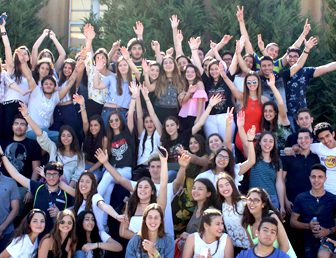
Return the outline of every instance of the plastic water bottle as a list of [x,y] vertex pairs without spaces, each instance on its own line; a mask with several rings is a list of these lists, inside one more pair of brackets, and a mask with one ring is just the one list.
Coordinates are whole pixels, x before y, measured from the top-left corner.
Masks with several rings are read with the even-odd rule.
[[[49,204],[48,202],[49,208],[53,208],[54,207],[54,203],[53,202],[49,202]],[[52,219],[55,224],[56,221],[56,217],[53,217]]]

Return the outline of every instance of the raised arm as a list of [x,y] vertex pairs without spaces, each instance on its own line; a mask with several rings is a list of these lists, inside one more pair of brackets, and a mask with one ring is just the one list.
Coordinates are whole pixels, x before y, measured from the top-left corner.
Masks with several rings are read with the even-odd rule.
[[116,52],[119,51],[121,42],[120,40],[117,41],[112,44],[112,45],[111,49],[108,54],[108,62],[111,63],[117,60],[113,60],[113,58]]
[[156,62],[161,65],[163,60],[160,50],[160,43],[158,41],[152,40],[151,43],[151,47],[154,52],[156,58]]
[[83,29],[84,35],[86,39],[85,42],[85,47],[88,52],[93,52],[92,46],[92,42],[95,37],[96,33],[95,35],[94,27],[90,24],[85,24],[84,28]]
[[253,141],[255,137],[255,133],[256,129],[254,125],[252,125],[252,127],[248,130],[247,135],[246,135],[245,130],[242,131],[244,132],[239,132],[240,138],[242,135],[241,136],[242,133],[245,134],[246,136],[247,146],[247,160],[242,163],[240,167],[239,175],[241,175],[245,173],[254,165],[256,161],[256,157],[255,152]]
[[22,102],[18,103],[20,104],[19,110],[20,112],[34,132],[36,136],[40,136],[44,133],[43,132],[41,129],[30,116],[28,112],[28,109],[26,105]]
[[177,16],[178,15],[172,15],[172,16],[170,19],[173,35],[173,39],[175,51],[176,53],[176,57],[183,55],[184,55],[182,47],[183,36],[182,32],[178,30],[178,26],[180,21]]
[[188,42],[192,55],[192,59],[194,64],[198,69],[201,75],[204,73],[204,70],[200,59],[198,55],[198,49],[201,43],[201,39],[202,38],[198,37],[197,38],[191,37]]
[[166,149],[161,146],[159,146],[158,149],[159,154],[161,163],[161,167],[160,186],[160,190],[158,194],[157,203],[161,206],[164,212],[167,204],[167,194],[168,174],[168,161],[167,163],[168,157],[168,153]]
[[190,162],[191,158],[188,152],[185,152],[178,158],[179,168],[176,178],[173,182],[173,190],[174,194],[177,193],[177,192],[183,184],[184,183],[186,170]]
[[316,67],[315,71],[313,75],[314,78],[317,77],[321,76],[328,73],[336,70],[336,62],[334,61],[335,62],[328,63],[328,64],[317,67]]
[[235,54],[237,57],[238,62],[241,69],[244,73],[248,73],[252,70],[248,68],[244,60],[243,59],[242,54],[243,46],[240,41],[236,41],[236,47]]
[[232,134],[233,136],[232,128],[232,124],[234,119],[233,115],[234,107],[228,107],[227,110],[226,127],[224,142],[224,146],[226,146],[231,152],[232,150],[232,138],[233,140]]
[[18,172],[16,168],[15,168],[4,154],[3,150],[2,149],[0,145],[0,158],[5,168],[11,177],[25,188],[29,188],[30,180]]
[[[216,46],[216,50],[219,52],[225,45],[227,45],[230,40],[231,40],[233,36],[225,34],[221,40]],[[210,47],[210,50],[206,53],[205,57],[210,56],[214,57],[214,53],[212,49]]]
[[29,67],[28,66],[26,59],[25,61],[24,52],[26,50],[21,49],[17,49],[16,51],[16,55],[17,55],[21,64],[21,67],[23,75],[25,76],[28,82],[29,86],[29,90],[32,91],[36,88],[36,83],[32,76],[32,73]]
[[84,97],[78,94],[74,94],[76,95],[73,95],[73,100],[74,102],[79,104],[80,106],[80,111],[82,120],[83,130],[84,134],[86,135],[88,133],[89,129],[89,123],[87,114],[85,105],[85,101]]
[[14,68],[14,64],[12,52],[10,42],[5,27],[6,23],[5,19],[2,19],[2,23],[0,26],[1,35],[3,44],[4,46],[5,54],[6,68],[8,73],[11,74],[12,74]]
[[243,97],[243,93],[238,90],[235,86],[234,84],[229,78],[226,73],[224,69],[224,66],[222,62],[220,62],[219,66],[219,70],[220,74],[227,86],[228,86],[234,97],[236,99],[240,101],[242,101]]
[[65,59],[66,55],[66,53],[63,47],[58,40],[55,34],[51,29],[49,32],[49,36],[50,38],[53,42],[58,52],[58,59],[56,61],[54,66],[57,72],[60,71],[61,68]]
[[120,222],[125,221],[125,215],[119,215],[111,205],[107,204],[102,200],[99,200],[97,204],[98,208],[99,208],[113,218],[119,221]]
[[77,61],[75,70],[74,70],[64,87],[62,87],[59,91],[59,98],[61,99],[65,97],[68,92],[75,84],[78,72],[82,71],[85,69],[85,65],[83,60],[78,60],[80,61]]
[[236,15],[239,25],[241,36],[242,36],[247,40],[243,43],[245,43],[245,48],[247,53],[251,54],[255,53],[254,52],[252,45],[250,41],[248,32],[246,28],[244,17],[244,6],[237,6],[237,10]]
[[196,134],[203,126],[211,111],[213,107],[222,101],[222,98],[220,94],[215,94],[217,95],[213,95],[210,99],[207,107],[197,122],[193,125],[192,130],[192,135]]
[[39,37],[35,42],[32,48],[32,54],[31,52],[32,62],[32,68],[34,69],[37,63],[38,54],[39,48],[43,41],[48,35],[49,33],[49,29],[44,29],[42,33]]
[[112,176],[116,182],[117,183],[121,185],[126,189],[131,192],[133,192],[134,189],[133,188],[130,180],[122,176],[108,161],[108,155],[107,150],[103,150],[99,148],[100,149],[97,149],[95,156],[99,162],[103,164],[106,169]]
[[136,35],[137,39],[143,40],[143,37],[144,27],[141,21],[137,21],[135,25],[134,27],[133,25],[133,30]]
[[129,53],[125,47],[121,47],[121,49],[120,50],[122,55],[126,61],[129,66],[129,70],[130,68],[133,74],[134,73],[137,80],[140,81],[140,78],[141,74],[130,57]]
[[151,93],[152,92],[155,90],[156,85],[156,81],[152,82],[152,83],[150,82],[149,73],[149,67],[147,62],[144,58],[142,61],[142,67],[144,78],[144,83]]
[[129,89],[131,93],[131,101],[129,107],[127,119],[127,125],[130,132],[133,133],[134,129],[134,115],[136,102],[137,100],[140,101],[139,96],[139,87],[134,81],[130,82]]

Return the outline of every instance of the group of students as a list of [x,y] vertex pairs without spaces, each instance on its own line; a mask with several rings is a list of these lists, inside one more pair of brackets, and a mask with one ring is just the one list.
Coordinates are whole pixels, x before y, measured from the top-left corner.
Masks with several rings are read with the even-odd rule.
[[[226,34],[218,44],[211,42],[208,53],[201,49],[201,37],[189,38],[190,57],[184,54],[182,46],[183,34],[178,28],[180,22],[176,14],[170,18],[174,47],[162,52],[158,41],[152,39],[151,46],[157,60],[149,61],[144,58],[143,25],[138,21],[133,29],[136,35],[124,48],[119,41],[114,42],[109,53],[104,47],[93,51],[94,27],[88,23],[84,27],[85,47],[72,59],[68,57],[53,31],[46,29],[36,41],[31,52],[23,45],[12,52],[4,19],[0,27],[6,62],[1,67],[0,90],[0,197],[0,257],[113,257],[183,257],[225,258],[236,257],[332,257],[334,251],[336,203],[336,147],[335,133],[330,124],[324,122],[313,125],[313,118],[307,106],[306,93],[311,79],[336,70],[336,62],[317,67],[303,67],[310,52],[318,42],[316,37],[307,38],[311,25],[306,21],[302,33],[279,59],[279,46],[275,43],[265,44],[258,34],[258,45],[262,58],[254,52],[244,21],[244,7],[237,7],[237,19],[241,33],[234,52],[221,51],[233,37]],[[48,48],[39,52],[40,44],[49,37],[58,51],[58,60]],[[14,231],[14,219],[18,225]]]

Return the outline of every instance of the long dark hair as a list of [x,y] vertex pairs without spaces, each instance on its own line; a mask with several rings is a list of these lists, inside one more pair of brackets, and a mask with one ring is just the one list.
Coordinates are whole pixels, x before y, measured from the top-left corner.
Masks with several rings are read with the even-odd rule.
[[81,174],[76,185],[76,192],[74,204],[74,209],[75,213],[77,213],[84,200],[83,196],[80,192],[79,187],[79,183],[81,180],[83,176],[88,176],[91,180],[92,183],[89,195],[87,197],[86,202],[85,211],[91,210],[92,208],[92,201],[93,195],[97,193],[97,182],[95,177],[93,173],[87,172],[85,172]]
[[[53,64],[49,58],[43,58],[38,60],[36,65],[32,73],[32,75],[37,85],[40,79],[39,70],[39,69],[42,64],[46,64],[49,65],[49,76],[53,76]],[[42,77],[41,79],[43,79]]]
[[183,75],[183,78],[185,82],[185,89],[183,90],[188,91],[189,85],[189,83],[186,77],[186,73],[188,68],[194,69],[196,76],[192,83],[192,85],[194,85],[198,83],[200,81],[202,81],[201,75],[197,67],[194,65],[190,63],[186,65],[185,68]]
[[[60,73],[58,85],[61,86],[62,86],[62,84],[66,82],[69,78],[64,75],[64,71],[63,70],[66,64],[70,64],[72,68],[72,73],[74,72],[76,65],[76,61],[74,59],[68,58],[64,61],[64,62],[61,68],[59,73]],[[69,92],[71,97],[76,92],[76,88],[73,86],[77,83],[74,83],[74,84],[71,88]]]
[[218,201],[219,203],[223,203],[226,202],[225,197],[220,194],[219,189],[219,181],[224,179],[228,181],[232,189],[231,200],[231,202],[235,212],[240,215],[243,215],[238,212],[237,207],[238,202],[242,200],[244,198],[239,191],[236,185],[235,184],[234,180],[230,175],[226,173],[221,173],[223,174],[220,174],[217,180],[216,186],[217,190],[217,195]]
[[157,193],[155,185],[151,179],[147,177],[143,177],[138,180],[138,181],[133,192],[130,197],[128,201],[128,209],[126,210],[128,218],[130,219],[135,213],[137,208],[137,206],[140,202],[137,191],[138,191],[138,187],[141,182],[146,181],[150,184],[152,192],[150,199],[150,203],[156,203],[157,199]]
[[123,79],[122,74],[120,72],[118,67],[119,65],[122,61],[126,62],[128,66],[127,79],[127,83],[129,84],[132,80],[132,72],[130,67],[125,59],[121,56],[118,60],[116,64],[117,83],[117,95],[120,96],[123,94],[123,87],[122,89]]
[[257,142],[256,147],[256,162],[263,160],[264,158],[262,154],[262,150],[260,144],[260,143],[265,135],[271,135],[273,139],[274,143],[273,149],[271,150],[270,154],[271,162],[271,166],[277,171],[279,170],[280,166],[279,161],[279,157],[277,145],[277,141],[276,137],[273,132],[267,131],[265,131],[261,133],[260,137]]
[[174,116],[168,116],[164,121],[162,129],[161,142],[163,147],[164,147],[169,151],[170,146],[171,142],[170,136],[167,132],[165,126],[166,128],[166,123],[168,120],[172,120],[173,121],[179,126],[180,124],[178,118]]
[[[112,115],[116,115],[118,118],[120,122],[120,126],[119,128],[120,132],[124,131],[126,128],[126,126],[119,112],[115,111],[112,111],[109,116],[109,120],[110,120]],[[109,123],[109,121],[106,123],[108,123],[106,127],[106,133],[109,141],[110,143],[112,139],[113,141],[114,135],[115,137],[114,132]]]
[[53,65],[55,62],[55,58],[52,52],[48,49],[43,49],[43,51],[42,49],[38,55],[37,59],[38,61],[44,58],[43,55],[46,53],[50,55],[50,58]]
[[50,238],[53,240],[52,249],[53,257],[62,257],[62,242],[61,233],[59,229],[60,222],[62,221],[65,216],[70,216],[72,220],[72,224],[73,226],[67,237],[64,241],[71,241],[70,244],[70,251],[72,255],[74,254],[76,246],[77,241],[76,230],[76,224],[75,217],[72,211],[68,209],[59,212],[57,216],[56,221],[50,233],[45,236],[41,241],[41,244],[45,238]]
[[227,167],[224,168],[226,173],[228,173],[234,180],[235,178],[235,159],[233,154],[231,150],[226,147],[223,147],[217,151],[212,159],[209,168],[215,170],[216,168],[216,159],[218,155],[221,151],[224,151],[228,153],[229,158],[229,162],[227,166]]
[[[257,64],[253,55],[251,54],[245,54],[243,57],[244,62],[246,58],[249,57],[253,60],[253,64],[251,69],[252,71],[256,71],[256,66]],[[234,74],[237,75],[242,73],[242,71],[239,65],[238,65],[237,70],[238,71]]]
[[217,194],[216,190],[214,186],[210,180],[205,178],[199,178],[194,181],[194,185],[197,182],[199,182],[205,185],[207,192],[210,192],[211,194],[206,200],[201,208],[201,213],[204,213],[202,212],[210,207],[219,208],[221,207],[217,201]]
[[61,136],[64,131],[68,131],[72,136],[73,139],[70,145],[70,150],[75,153],[78,157],[78,163],[83,159],[82,152],[81,152],[78,139],[74,130],[71,126],[67,125],[64,125],[60,128],[59,133],[57,145],[57,150],[58,148],[59,152],[63,154],[65,150],[65,147],[61,141]]
[[[215,78],[212,77],[210,73],[210,69],[212,65],[219,65],[219,62],[215,59],[214,59],[210,61],[208,65],[208,75],[212,86],[213,85],[215,84],[214,80],[215,82]],[[219,81],[223,80],[219,74],[219,76],[217,84],[219,83]]]
[[[83,245],[85,245],[87,242],[88,244],[86,232],[83,226],[84,219],[86,214],[90,214],[93,216],[95,225],[94,225],[93,229],[90,234],[90,239],[92,243],[97,243],[102,241],[99,234],[99,230],[97,226],[97,222],[93,212],[89,210],[85,211],[83,211],[78,214],[77,219],[76,231],[78,239],[76,250],[81,250]],[[93,252],[93,257],[100,257],[103,253],[101,249],[94,249]]]
[[[143,156],[145,149],[145,145],[148,135],[148,133],[146,129],[144,131],[144,136],[142,140],[143,141],[138,144],[142,146],[142,151],[141,156]],[[151,151],[150,153],[151,155],[154,150],[154,134],[156,129],[155,129],[150,137],[151,143]],[[150,115],[147,113],[143,115],[143,124],[145,120],[148,116],[151,119]]]
[[262,89],[260,76],[255,72],[250,72],[244,79],[244,83],[243,100],[243,104],[244,108],[247,108],[248,99],[250,95],[250,93],[249,89],[247,85],[247,82],[248,78],[253,76],[257,78],[257,82],[258,86],[257,91],[258,104],[261,105],[262,103],[261,101]]
[[[262,118],[261,122],[262,130],[272,131],[273,132],[277,132],[278,128],[278,120],[279,110],[277,104],[273,101],[268,101],[264,103],[262,109]],[[274,110],[275,114],[275,115],[274,119],[270,122],[265,119],[264,115],[265,107],[267,106],[272,106]]]
[[96,121],[100,124],[100,129],[97,135],[95,136],[94,136],[89,129],[86,135],[85,134],[85,139],[83,145],[83,150],[85,154],[89,157],[94,157],[95,153],[96,150],[103,147],[103,143],[105,136],[106,138],[104,122],[100,115],[94,115],[89,118],[89,126],[92,121]]
[[[199,149],[196,153],[192,153],[194,154],[199,157],[200,157],[206,154],[206,151],[205,140],[203,136],[199,134],[195,134],[190,137],[190,139],[194,138],[198,143],[199,145]],[[190,149],[189,150],[190,152]]]
[[[281,219],[281,217],[277,210],[276,210],[272,204],[269,196],[265,189],[257,187],[250,189],[247,194],[247,198],[253,193],[257,193],[260,197],[261,198],[261,202],[264,206],[262,209],[262,218],[269,216],[270,216],[270,214],[274,213],[279,217],[277,218]],[[253,215],[250,212],[246,204],[243,214],[242,220],[242,224],[245,229],[246,228],[250,225],[252,225],[255,223],[255,219]]]
[[25,46],[19,46],[14,52],[13,58],[14,60],[14,71],[13,75],[15,80],[18,84],[22,82],[22,78],[23,76],[21,67],[21,63],[16,52],[16,50],[21,49],[25,50],[28,53],[29,59],[27,62],[28,67],[31,69],[32,67],[30,60],[31,55],[29,49]]

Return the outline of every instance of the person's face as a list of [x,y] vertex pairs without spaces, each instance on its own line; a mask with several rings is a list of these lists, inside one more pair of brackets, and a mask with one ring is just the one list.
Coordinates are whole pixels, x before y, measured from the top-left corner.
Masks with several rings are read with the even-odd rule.
[[86,214],[85,214],[83,222],[83,229],[87,232],[92,232],[93,229],[95,225],[95,220],[93,214],[89,213],[88,213]]
[[270,122],[273,121],[276,115],[276,113],[272,105],[266,105],[264,108],[263,114],[266,121]]
[[259,194],[254,192],[251,192],[247,199],[247,206],[249,210],[249,212],[253,215],[261,213],[264,206],[264,204],[263,204]]
[[273,224],[268,222],[264,222],[261,226],[260,231],[257,231],[258,237],[260,244],[261,244],[268,247],[272,247],[274,242],[277,238],[277,226]]
[[299,127],[302,128],[310,129],[313,123],[313,117],[307,112],[302,112],[300,113],[299,113],[296,121]]
[[302,132],[298,134],[297,142],[301,149],[305,150],[309,150],[310,149],[310,145],[313,141],[313,140],[310,136],[308,132]]
[[156,210],[150,210],[147,215],[146,217],[146,221],[145,222],[147,226],[149,231],[154,232],[158,230],[162,222],[162,219],[160,213]]
[[41,57],[42,58],[50,58],[48,59],[52,60],[52,55],[51,57],[50,53],[46,52],[44,52]]
[[149,77],[153,80],[154,80],[158,79],[160,71],[160,70],[159,66],[155,65],[151,65],[149,71]]
[[287,56],[287,63],[288,63],[290,67],[294,65],[298,60],[299,58],[299,54],[297,52],[291,51],[293,52],[289,52]]
[[223,179],[218,180],[217,185],[218,183],[218,188],[219,194],[225,198],[231,197],[233,191],[232,187],[230,183],[227,179],[223,178]]
[[203,61],[205,56],[203,52],[204,51],[198,50],[198,55],[201,61],[202,63]]
[[335,132],[331,133],[329,130],[326,130],[319,133],[318,136],[319,141],[330,149],[334,148],[335,146],[335,141],[334,136],[335,138]]
[[193,186],[192,189],[192,197],[194,201],[204,201],[209,197],[211,196],[211,192],[208,192],[206,186],[202,183],[198,181],[196,181]]
[[276,45],[273,45],[269,46],[267,49],[266,47],[266,51],[267,55],[268,55],[274,60],[278,57],[279,53],[279,47],[275,46]]
[[128,73],[129,69],[129,67],[126,61],[127,60],[122,59],[124,60],[121,60],[118,64],[118,69],[120,73],[120,74],[124,75]]
[[175,136],[173,135],[177,134],[179,126],[177,124],[174,120],[169,120],[171,119],[167,120],[165,124],[165,128],[169,136]]
[[150,116],[147,116],[144,120],[144,126],[146,131],[150,133],[151,133],[155,130],[155,126]]
[[272,72],[273,74],[273,66],[274,66],[272,61],[268,60],[265,60],[261,61],[260,69],[262,73],[265,77],[268,77]]
[[324,188],[324,184],[326,180],[326,174],[322,171],[318,169],[313,169],[310,174],[310,177],[309,177],[311,185],[313,190],[320,190]]
[[45,174],[46,178],[46,181],[49,186],[56,186],[58,184],[60,176],[58,171],[56,170],[47,170]]
[[72,66],[68,63],[66,63],[63,68],[63,72],[66,77],[70,77],[73,71],[73,70]]
[[121,126],[121,122],[118,116],[119,115],[113,114],[112,114],[109,119],[109,124],[111,128],[111,129],[115,130],[119,130],[120,126]]
[[137,193],[139,199],[142,200],[149,200],[151,196],[153,190],[151,186],[148,181],[144,180],[145,181],[142,181],[138,184]]
[[213,217],[210,223],[210,225],[204,224],[205,230],[210,234],[218,238],[220,238],[222,235],[224,231],[224,225],[222,216],[216,216],[214,217]]
[[90,177],[86,175],[83,175],[80,179],[78,183],[79,190],[81,194],[87,196],[90,192],[92,188],[92,181]]
[[185,72],[185,76],[187,80],[191,82],[195,80],[196,76],[196,73],[194,68],[190,67],[188,67]]
[[46,63],[42,63],[39,68],[38,71],[41,78],[43,78],[47,76],[48,75],[49,75],[50,70],[50,66]]
[[184,57],[182,57],[178,59],[177,63],[178,67],[180,70],[181,72],[188,63],[188,60]]
[[25,135],[27,130],[27,122],[23,119],[18,118],[14,120],[12,128],[13,132],[15,136],[21,137]]
[[141,45],[139,44],[134,44],[131,48],[131,50],[130,50],[132,58],[136,60],[140,60],[142,58],[143,50]]
[[191,152],[191,153],[195,154],[196,153],[200,150],[200,146],[198,141],[193,137],[191,137],[189,143],[189,148]]
[[255,92],[258,88],[258,78],[256,76],[252,75],[253,76],[249,76],[246,81],[247,87],[249,90],[250,91]]
[[30,61],[30,57],[27,51],[25,49],[23,52],[23,56],[25,61],[28,62]]
[[73,221],[71,217],[67,215],[63,217],[59,223],[59,230],[63,233],[68,233],[72,230],[73,226]]
[[215,80],[218,79],[219,79],[220,75],[219,71],[219,67],[218,64],[215,63],[211,65],[210,68],[209,73]]
[[224,169],[228,166],[230,159],[229,154],[224,150],[220,151],[216,156],[215,162],[216,164],[216,168],[223,170]]
[[100,54],[96,54],[95,58],[95,62],[97,63],[101,61],[102,62],[105,64],[109,61],[107,60],[105,55],[102,53],[98,53]]
[[52,80],[47,79],[47,80],[44,81],[42,87],[44,93],[47,94],[52,94],[54,91],[56,86]]
[[214,153],[220,149],[223,145],[223,143],[220,138],[216,135],[215,135],[209,138],[209,148],[212,153]]
[[224,54],[222,58],[222,59],[226,64],[228,68],[231,64],[233,57],[229,54]]
[[35,213],[32,218],[30,224],[29,223],[31,231],[36,234],[39,234],[43,232],[45,228],[45,217],[40,213]]
[[163,60],[163,70],[166,72],[170,72],[170,73],[174,71],[174,66],[175,66],[174,62],[171,58],[167,58]]
[[160,179],[161,167],[161,163],[158,159],[158,161],[154,161],[150,162],[149,167],[149,172],[151,176],[152,180],[156,180],[156,181]]
[[260,144],[262,152],[266,153],[270,153],[274,147],[275,144],[274,139],[271,134],[265,134],[261,139],[259,144]]
[[253,65],[254,61],[252,57],[248,56],[247,55],[244,59],[246,66],[250,69],[254,68],[253,67]]
[[208,70],[208,67],[210,60],[206,60],[205,62],[204,60],[203,67],[204,70],[207,74]]
[[101,129],[101,127],[98,121],[96,120],[91,120],[90,123],[89,129],[92,135],[97,136]]
[[68,146],[72,143],[73,139],[73,137],[71,133],[67,130],[63,130],[63,132],[62,132],[60,137],[61,141],[61,142],[64,146]]

